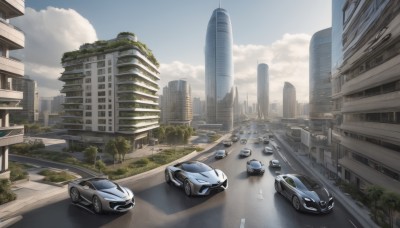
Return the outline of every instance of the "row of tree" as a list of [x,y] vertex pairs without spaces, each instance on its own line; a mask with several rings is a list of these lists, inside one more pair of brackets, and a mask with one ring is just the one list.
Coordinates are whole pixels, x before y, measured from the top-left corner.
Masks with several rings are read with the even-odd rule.
[[[114,162],[117,161],[122,161],[125,159],[125,155],[130,151],[131,147],[131,146],[128,140],[121,136],[118,137],[110,140],[106,143],[105,148],[105,152],[109,154],[113,157]],[[96,164],[96,159],[98,152],[98,148],[94,146],[88,146],[84,151],[84,157],[87,163],[92,164]]]
[[367,196],[371,203],[370,207],[372,209],[375,221],[379,222],[378,216],[378,212],[381,211],[388,215],[389,221],[389,226],[392,228],[394,227],[394,221],[393,223],[395,211],[400,212],[400,195],[396,193],[387,191],[383,188],[379,186],[373,185],[368,187],[366,192],[367,192],[366,196]]
[[163,125],[153,131],[154,136],[158,139],[160,143],[177,144],[187,144],[190,138],[194,132],[194,130],[192,127],[180,125],[181,126],[174,126],[170,125],[164,126]]

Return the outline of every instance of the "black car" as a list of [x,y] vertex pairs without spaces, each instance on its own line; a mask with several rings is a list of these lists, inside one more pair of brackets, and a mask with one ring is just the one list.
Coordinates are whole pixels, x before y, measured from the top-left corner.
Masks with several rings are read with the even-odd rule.
[[247,166],[246,166],[248,175],[249,174],[254,174],[263,175],[265,171],[265,169],[264,165],[261,161],[254,159],[250,159],[252,160],[247,161]]
[[278,175],[275,179],[274,185],[277,192],[282,195],[290,201],[291,201],[293,207],[298,211],[303,211],[315,213],[327,213],[333,210],[334,205],[334,201],[333,197],[329,191],[322,185],[313,179],[307,176],[298,174],[286,174],[282,175]]

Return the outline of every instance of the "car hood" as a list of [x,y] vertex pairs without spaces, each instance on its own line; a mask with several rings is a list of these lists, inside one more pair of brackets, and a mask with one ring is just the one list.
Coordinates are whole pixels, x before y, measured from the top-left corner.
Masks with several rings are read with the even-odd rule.
[[306,191],[304,192],[306,197],[310,198],[317,202],[321,201],[325,201],[328,202],[330,197],[331,197],[330,193],[324,188],[318,188],[320,189],[315,189],[312,191]]
[[198,180],[202,180],[207,182],[211,184],[218,184],[218,182],[222,182],[226,180],[227,179],[225,174],[220,170],[219,169],[215,169],[210,171],[198,173],[190,173],[191,178]]
[[113,199],[118,200],[127,200],[132,198],[133,197],[133,193],[128,189],[124,187],[119,186],[115,188],[114,188],[98,190],[99,193],[105,198]]

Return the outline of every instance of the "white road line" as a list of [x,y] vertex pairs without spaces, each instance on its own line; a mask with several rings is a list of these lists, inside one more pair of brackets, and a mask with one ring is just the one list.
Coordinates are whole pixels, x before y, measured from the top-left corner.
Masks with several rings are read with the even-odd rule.
[[349,218],[349,222],[353,225],[353,227],[357,228],[357,227]]
[[262,191],[262,189],[260,189],[258,194],[257,195],[257,199],[263,200],[264,199]]
[[245,219],[243,218],[241,219],[240,228],[244,228],[245,226]]

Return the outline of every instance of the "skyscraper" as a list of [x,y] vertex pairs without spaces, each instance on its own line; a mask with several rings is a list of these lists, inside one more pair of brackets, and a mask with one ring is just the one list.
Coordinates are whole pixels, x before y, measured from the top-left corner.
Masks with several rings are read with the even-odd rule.
[[205,89],[206,101],[207,123],[214,124],[222,124],[221,130],[230,131],[233,127],[233,105],[234,91],[233,84],[234,80],[233,69],[232,49],[233,45],[232,31],[230,18],[228,13],[225,9],[217,8],[213,12],[208,24],[206,37],[205,54]]
[[23,98],[20,104],[23,109],[21,110],[11,110],[10,113],[11,115],[9,120],[17,123],[21,123],[25,121],[29,123],[37,122],[39,119],[39,95],[38,91],[37,82],[33,80],[26,76],[26,77],[18,79],[12,81],[13,88],[19,91],[23,91]]
[[193,118],[192,109],[191,88],[187,81],[181,80],[176,80],[168,82],[168,87],[164,90],[167,94],[168,100],[164,100],[163,103],[166,103],[166,110],[162,110],[167,112],[167,123],[174,125],[187,125],[189,126]]
[[97,41],[91,44],[83,44],[79,50],[65,53],[62,58],[62,63],[65,70],[59,80],[65,82],[61,92],[66,94],[64,105],[64,113],[63,120],[64,128],[68,130],[71,136],[69,140],[75,143],[87,144],[86,143],[103,145],[111,138],[118,136],[123,136],[131,142],[134,149],[148,143],[151,139],[151,130],[159,127],[159,115],[160,111],[158,101],[159,79],[158,63],[151,51],[142,43],[138,40],[135,34],[127,32],[122,32],[114,39],[103,41]]
[[260,119],[264,119],[264,120],[268,118],[269,104],[269,82],[268,65],[264,63],[259,63],[257,69],[257,106],[258,118]]
[[0,16],[0,88],[0,158],[0,179],[4,178],[8,180],[10,173],[8,163],[9,144],[10,145],[23,142],[24,126],[22,125],[16,125],[10,126],[9,120],[10,116],[10,110],[20,110],[23,108],[18,104],[23,98],[23,92],[14,90],[11,82],[17,78],[22,78],[24,74],[24,64],[20,61],[10,56],[10,51],[14,50],[23,49],[25,44],[25,37],[23,32],[9,23],[9,19],[21,16],[23,16],[25,11],[25,1],[0,1],[0,7],[1,11]]
[[296,116],[296,92],[295,88],[291,83],[287,82],[285,82],[283,90],[283,118],[295,118]]

